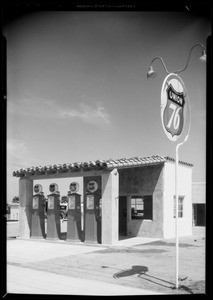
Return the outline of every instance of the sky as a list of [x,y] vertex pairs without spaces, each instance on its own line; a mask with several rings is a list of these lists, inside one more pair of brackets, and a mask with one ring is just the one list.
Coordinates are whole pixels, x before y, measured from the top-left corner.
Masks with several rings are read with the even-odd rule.
[[[147,80],[147,72],[153,58],[161,55],[170,73],[185,66],[191,47],[199,42],[206,47],[206,41],[211,32],[211,24],[207,18],[185,12],[77,11],[42,11],[28,14],[10,22],[4,27],[4,34],[7,40],[7,201],[18,195],[18,178],[13,177],[13,171],[26,167],[89,161],[94,161],[98,159],[141,157],[158,155],[175,157],[176,144],[167,138],[162,127],[160,111],[161,89],[166,74],[160,61],[156,60],[152,65],[157,72],[157,78]],[[192,52],[187,69],[180,75],[186,86],[190,100],[191,114],[191,127],[188,141],[179,148],[179,159],[194,164],[192,179],[195,182],[205,181],[206,129],[206,64],[200,62],[201,48],[197,46]],[[68,184],[63,193],[68,190]]]

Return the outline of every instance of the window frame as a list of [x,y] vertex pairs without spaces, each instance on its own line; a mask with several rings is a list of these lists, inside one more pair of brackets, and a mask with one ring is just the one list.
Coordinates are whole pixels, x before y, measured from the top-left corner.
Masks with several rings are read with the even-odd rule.
[[[178,219],[179,219],[183,218],[184,214],[184,200],[185,196],[183,195],[179,195],[178,198]],[[176,197],[174,194],[173,201],[173,218],[176,218]]]
[[[151,195],[131,195],[130,203],[131,209],[131,220],[153,220],[153,196]],[[137,206],[141,205],[143,206],[143,209],[137,209]],[[142,201],[142,203],[136,203],[137,199],[143,200]],[[135,215],[133,214],[134,204],[136,208],[135,211],[136,211]],[[135,200],[135,203],[133,203],[133,200]],[[139,211],[138,214],[137,216],[137,211]],[[139,214],[143,214],[144,215],[139,215]]]

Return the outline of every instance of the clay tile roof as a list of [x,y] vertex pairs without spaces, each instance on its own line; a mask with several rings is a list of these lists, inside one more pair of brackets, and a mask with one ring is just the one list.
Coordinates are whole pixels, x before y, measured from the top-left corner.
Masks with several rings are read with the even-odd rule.
[[75,161],[74,166],[75,168],[79,168],[81,164],[82,163],[76,162]]
[[95,167],[96,163],[94,161],[90,161],[90,166]]
[[[181,161],[179,161],[179,163],[184,165],[192,167],[194,165],[192,164],[187,162]],[[174,163],[175,161],[175,159],[168,156],[165,157],[166,161],[169,161]]]
[[[90,170],[99,170],[108,169],[110,170],[114,168],[120,169],[125,168],[154,165],[164,163],[168,161],[173,163],[176,161],[168,156],[164,157],[165,156],[154,155],[156,156],[144,157],[138,157],[126,158],[114,159],[100,160],[84,162],[79,162],[59,164],[50,165],[21,169],[13,172],[13,177],[20,177],[28,175],[28,174],[33,175],[33,174],[40,175],[45,173],[68,172],[77,172],[81,170],[86,172]],[[192,167],[193,165],[187,162],[179,161],[183,165]]]

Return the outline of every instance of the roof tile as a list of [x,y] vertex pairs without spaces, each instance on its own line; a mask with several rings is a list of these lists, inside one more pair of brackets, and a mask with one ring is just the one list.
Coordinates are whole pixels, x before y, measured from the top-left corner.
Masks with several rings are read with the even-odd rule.
[[[79,162],[59,164],[50,165],[33,167],[29,168],[21,169],[13,172],[13,177],[20,177],[24,176],[28,174],[32,174],[36,173],[36,175],[42,174],[46,172],[54,173],[60,170],[64,172],[73,171],[77,171],[81,169],[88,170],[92,169],[92,170],[96,169],[98,170],[106,168],[110,169],[117,168],[124,168],[140,166],[156,164],[163,163],[167,161],[175,162],[176,161],[168,156],[164,157],[162,156],[157,155],[149,157],[133,157],[128,159],[126,158],[115,159],[101,160],[92,161],[84,162]],[[194,166],[191,164],[186,162],[180,161],[180,163],[189,166]]]

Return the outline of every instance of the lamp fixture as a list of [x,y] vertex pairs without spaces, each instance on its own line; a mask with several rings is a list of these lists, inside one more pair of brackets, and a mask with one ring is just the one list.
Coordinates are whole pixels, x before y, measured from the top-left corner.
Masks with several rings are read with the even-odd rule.
[[[202,62],[206,62],[207,58],[207,56],[203,45],[201,44],[195,44],[195,45],[191,47],[186,64],[184,68],[173,72],[173,73],[177,74],[183,72],[188,66],[188,65],[192,50],[196,47],[199,46],[202,48],[202,54],[200,58],[198,59]],[[148,80],[151,76],[152,78],[156,77],[157,73],[154,70],[152,65],[154,61],[154,60],[159,59],[162,63],[165,71],[168,75],[170,73],[167,69],[163,59],[160,57],[155,57],[151,62],[149,69],[149,71],[147,73],[147,78]]]
[[151,78],[149,77],[155,78],[156,76],[157,75],[152,66],[151,67],[150,65],[149,70],[147,74],[147,78]]
[[198,59],[202,62],[206,62],[207,58],[207,56],[205,50],[203,50],[202,52],[202,56]]

